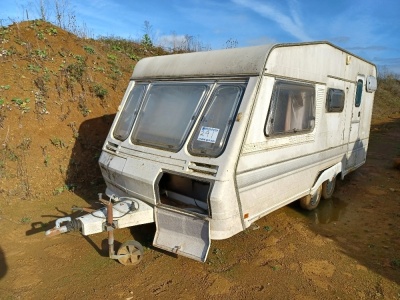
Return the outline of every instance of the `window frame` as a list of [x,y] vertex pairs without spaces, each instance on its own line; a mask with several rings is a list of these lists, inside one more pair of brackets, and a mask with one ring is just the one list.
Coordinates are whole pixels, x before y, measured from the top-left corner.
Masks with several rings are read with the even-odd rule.
[[[293,80],[281,79],[276,79],[274,84],[267,116],[266,119],[264,129],[264,133],[266,137],[275,137],[292,135],[303,134],[308,133],[313,131],[315,127],[316,111],[316,85],[313,83],[297,81]],[[291,130],[280,132],[274,132],[274,126],[273,121],[275,118],[277,110],[277,105],[279,97],[281,90],[280,85],[292,85],[298,87],[304,86],[310,91],[312,90],[311,108],[311,112],[312,116],[310,118],[310,124],[313,124],[308,128],[297,130]],[[284,120],[286,123],[286,118]]]
[[[143,100],[150,85],[148,82],[135,82],[135,83],[127,96],[127,100],[125,102],[120,114],[119,113],[118,119],[113,129],[112,133],[112,137],[122,142],[128,139],[130,136],[136,120],[142,104]],[[118,137],[115,133],[117,129],[120,125],[128,107],[132,100],[131,96],[133,96],[134,90],[139,87],[143,87],[143,91],[141,93],[137,103],[134,107],[134,111],[132,113],[132,118],[130,121],[130,125],[126,126],[130,129],[125,131],[127,132],[126,133],[122,138],[120,134]]]
[[[360,78],[357,81],[356,88],[355,103],[355,107],[359,107],[361,106],[363,90],[364,82],[364,80]],[[360,84],[361,82],[361,86]]]
[[[248,81],[231,81],[227,82],[223,81],[217,81],[212,92],[208,98],[204,109],[198,121],[197,125],[193,129],[191,137],[188,142],[187,149],[189,153],[193,156],[202,157],[209,157],[216,158],[222,155],[225,150],[236,119],[237,114],[247,87]],[[218,146],[209,151],[208,153],[203,150],[205,148],[194,147],[193,144],[197,141],[202,142],[206,142],[198,139],[202,127],[209,127],[204,125],[204,120],[206,116],[209,112],[215,102],[215,94],[221,87],[225,87],[227,86],[235,86],[240,88],[240,94],[233,100],[234,102],[231,108],[231,112],[228,117],[227,123],[223,129],[218,131],[218,134],[221,134],[221,138],[219,141],[220,146]],[[216,144],[216,140],[213,144]]]
[[[185,144],[187,139],[195,124],[201,112],[205,102],[211,90],[212,90],[213,82],[209,81],[168,81],[158,80],[151,83],[148,88],[142,102],[139,112],[132,130],[130,136],[130,142],[135,145],[159,149],[167,151],[176,153],[180,151]],[[149,142],[147,139],[146,141],[135,138],[135,133],[137,133],[139,129],[138,127],[143,113],[143,109],[146,110],[149,103],[149,98],[151,94],[151,89],[155,86],[169,86],[167,85],[173,86],[194,85],[205,86],[205,88],[201,98],[199,99],[184,131],[180,139],[180,143],[175,146],[177,147],[171,147],[171,145],[159,143]]]
[[[344,90],[340,89],[332,88],[328,88],[326,102],[326,108],[327,112],[342,112],[344,108],[345,104],[345,94]],[[339,93],[339,91],[342,97],[341,103],[342,102],[340,107],[333,107],[331,106],[334,95]]]

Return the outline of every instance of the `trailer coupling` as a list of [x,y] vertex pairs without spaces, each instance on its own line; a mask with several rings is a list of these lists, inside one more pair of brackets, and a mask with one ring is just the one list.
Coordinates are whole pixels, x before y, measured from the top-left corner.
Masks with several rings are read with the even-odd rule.
[[114,230],[118,228],[123,228],[146,223],[154,222],[153,209],[152,207],[136,199],[125,197],[118,198],[112,195],[109,200],[102,200],[102,194],[99,194],[99,200],[104,206],[103,208],[96,210],[88,208],[80,208],[74,207],[71,209],[88,212],[88,214],[79,217],[75,219],[68,217],[59,218],[55,222],[55,227],[45,232],[46,237],[52,237],[64,233],[75,231],[81,231],[83,235],[87,235],[106,231],[108,234],[108,243],[109,257],[116,260],[125,265],[137,264],[141,259],[143,255],[143,247],[139,242],[132,240],[123,243],[117,252],[114,251]]

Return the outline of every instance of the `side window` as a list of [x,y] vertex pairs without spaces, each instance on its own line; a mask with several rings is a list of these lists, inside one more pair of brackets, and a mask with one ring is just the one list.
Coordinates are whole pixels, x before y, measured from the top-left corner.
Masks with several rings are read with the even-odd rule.
[[310,131],[314,128],[315,122],[315,87],[312,85],[286,81],[277,81],[274,86],[269,113],[266,125],[266,136],[274,135]]
[[140,104],[146,89],[148,85],[142,84],[136,84],[130,93],[127,100],[121,113],[118,121],[113,132],[113,136],[117,139],[122,141],[126,140],[132,128],[134,122],[136,118]]
[[355,102],[355,106],[358,107],[361,105],[361,101],[363,88],[363,81],[364,80],[360,79],[357,82],[357,86]]
[[342,112],[344,107],[345,94],[343,90],[330,88],[328,89],[327,98],[327,111],[330,112]]

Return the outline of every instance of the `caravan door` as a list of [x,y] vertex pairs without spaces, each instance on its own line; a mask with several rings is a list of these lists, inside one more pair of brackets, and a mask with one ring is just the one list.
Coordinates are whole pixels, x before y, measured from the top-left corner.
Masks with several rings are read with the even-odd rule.
[[350,126],[348,147],[347,154],[347,170],[355,167],[362,163],[364,159],[365,149],[362,141],[361,141],[359,133],[360,129],[360,123],[363,105],[362,101],[365,81],[365,76],[358,74],[356,84],[356,90],[352,107],[352,112]]

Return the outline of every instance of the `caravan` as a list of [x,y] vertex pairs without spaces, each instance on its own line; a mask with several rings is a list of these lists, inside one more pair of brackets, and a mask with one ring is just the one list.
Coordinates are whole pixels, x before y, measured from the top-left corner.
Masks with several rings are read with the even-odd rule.
[[142,257],[142,247],[137,241],[128,241],[114,254],[112,230],[155,222],[156,230],[153,246],[201,261],[206,261],[211,239],[227,239],[244,230],[260,218],[298,199],[303,208],[310,210],[316,208],[321,198],[331,198],[337,177],[342,179],[365,162],[368,143],[374,93],[377,87],[376,67],[363,59],[327,42],[280,44],[143,58],[136,66],[118,112],[103,147],[99,162],[103,177],[107,185],[105,207],[75,219],[58,219],[55,228],[48,231],[47,236],[78,229],[85,235],[109,231],[110,256],[125,264],[136,264]]

